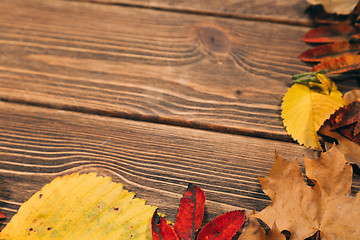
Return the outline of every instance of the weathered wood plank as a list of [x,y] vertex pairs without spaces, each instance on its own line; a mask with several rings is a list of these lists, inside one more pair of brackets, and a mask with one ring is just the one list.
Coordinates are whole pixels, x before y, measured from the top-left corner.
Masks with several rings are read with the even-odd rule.
[[133,6],[164,9],[163,10],[181,11],[193,13],[236,17],[234,18],[261,20],[264,21],[281,22],[291,24],[308,25],[312,25],[312,21],[305,12],[306,9],[309,4],[304,0],[279,0],[275,1],[271,0],[256,0],[252,1],[240,0],[228,0],[224,1],[212,0],[203,1],[193,0],[181,0],[183,1],[175,0],[70,0],[73,1],[79,1],[101,3],[126,5]]
[[0,6],[0,98],[6,100],[48,105],[58,108],[69,108],[84,111],[173,124],[240,133],[279,139],[289,139],[283,128],[279,114],[281,100],[290,83],[290,75],[310,69],[296,58],[307,46],[301,42],[301,37],[308,28],[270,23],[238,20],[151,10],[113,6],[80,2],[3,0]]
[[214,132],[108,117],[8,103],[0,102],[0,210],[10,218],[24,201],[57,176],[79,171],[86,172],[96,171],[102,175],[111,176],[115,181],[124,183],[126,189],[135,191],[139,197],[148,199],[149,204],[159,206],[161,211],[166,213],[170,220],[174,221],[179,201],[189,181],[203,188],[207,197],[206,209],[207,213],[206,222],[217,215],[229,210],[242,208],[260,210],[270,202],[262,192],[256,176],[266,176],[273,162],[275,148],[283,157],[302,160],[303,153],[310,157],[315,153],[296,144],[237,135]]

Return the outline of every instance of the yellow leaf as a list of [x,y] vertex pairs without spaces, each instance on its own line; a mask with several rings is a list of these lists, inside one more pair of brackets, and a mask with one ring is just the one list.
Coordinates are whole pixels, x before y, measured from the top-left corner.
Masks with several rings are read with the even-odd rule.
[[96,173],[84,174],[80,175],[77,173],[57,178],[45,186],[20,207],[18,212],[0,234],[0,239],[74,239],[152,239],[150,222],[156,208],[145,204],[145,200],[134,198],[135,194],[124,190],[122,184],[112,182],[110,177],[98,177]]
[[357,4],[359,0],[306,0],[310,3],[314,5],[318,4],[322,4],[323,5],[326,12],[330,13],[345,14],[349,14],[353,11]]
[[328,90],[321,84],[311,83],[311,86],[295,83],[284,96],[282,106],[282,113],[283,123],[289,135],[300,144],[304,145],[307,147],[317,150],[322,150],[320,143],[317,136],[317,132],[324,122],[329,118],[331,114],[344,105],[341,93],[337,89],[336,85],[333,83],[330,94],[328,94]]
[[335,146],[327,152],[322,153],[319,159],[314,160],[305,158],[306,175],[313,182],[314,186],[312,187],[306,184],[301,173],[300,168],[297,161],[290,162],[276,155],[275,162],[269,174],[266,178],[259,178],[263,190],[272,200],[271,204],[255,216],[264,221],[267,225],[272,226],[275,221],[280,231],[286,230],[290,232],[292,240],[302,240],[311,236],[319,231],[321,240],[355,239],[359,239],[360,233],[360,199],[359,194],[355,195],[351,195],[352,175],[352,169],[351,165],[346,163],[344,155]]

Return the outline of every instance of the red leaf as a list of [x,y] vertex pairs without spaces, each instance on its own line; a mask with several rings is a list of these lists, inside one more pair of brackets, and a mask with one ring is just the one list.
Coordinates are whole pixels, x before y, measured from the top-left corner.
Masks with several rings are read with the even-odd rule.
[[352,141],[357,143],[360,144],[360,121],[359,123],[360,117],[360,101],[357,100],[346,106],[341,108],[334,113],[329,119],[331,124],[331,130],[334,130],[338,132]]
[[185,240],[194,239],[195,235],[195,232],[199,229],[203,219],[205,199],[205,195],[203,191],[198,187],[192,184],[188,184],[188,188],[183,197],[180,204],[179,211],[176,218],[175,225],[174,229],[177,234],[181,240]]
[[328,70],[327,75],[342,73],[353,70],[358,69],[360,66],[360,55],[352,54],[343,54],[343,55],[331,58],[329,58],[325,60],[313,67],[314,68],[310,71],[316,72],[322,70]]
[[197,240],[218,240],[231,239],[242,226],[245,220],[245,211],[231,211],[233,212],[228,212],[216,218],[209,223],[202,229],[198,235]]
[[309,30],[303,37],[303,41],[305,42],[312,43],[327,43],[331,42],[342,41],[347,38],[356,33],[356,29],[352,26],[347,23],[342,23],[344,24],[329,25],[323,26],[313,29]]
[[177,240],[179,239],[174,230],[168,223],[167,225],[166,219],[159,216],[158,215],[156,211],[153,216],[151,224],[152,226],[152,234],[153,240]]
[[323,45],[310,49],[302,53],[299,57],[302,61],[311,62],[320,62],[325,59],[331,57],[335,57],[342,54],[346,53],[346,52],[354,54],[360,52],[360,44],[350,44],[349,41],[340,41],[342,42],[337,42]]
[[3,219],[7,217],[2,213],[0,211],[0,219]]

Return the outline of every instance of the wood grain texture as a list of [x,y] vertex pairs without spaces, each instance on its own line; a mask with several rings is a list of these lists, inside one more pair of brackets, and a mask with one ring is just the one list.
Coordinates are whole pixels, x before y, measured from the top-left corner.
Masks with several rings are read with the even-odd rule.
[[185,192],[187,183],[191,182],[201,187],[207,196],[205,222],[209,221],[217,215],[233,209],[261,210],[270,202],[262,192],[257,177],[267,175],[273,163],[275,148],[283,158],[302,160],[303,156],[314,157],[313,152],[296,144],[236,135],[212,132],[152,123],[148,123],[67,111],[41,108],[11,103],[0,102],[0,211],[9,216],[5,223],[9,220],[23,202],[48,182],[58,176],[78,171],[83,172],[95,171],[102,175],[111,176],[115,181],[124,183],[126,188],[136,192],[138,197],[148,199],[149,204],[159,206],[161,211],[166,213],[170,220],[174,221],[181,196]]
[[265,21],[279,22],[291,24],[306,25],[312,25],[312,23],[305,11],[309,4],[304,0],[255,0],[251,1],[241,0],[226,0],[224,1],[212,0],[145,0],[70,0],[73,1],[95,2],[99,3],[115,4],[151,8],[157,8],[172,11],[180,11],[198,14],[205,14],[247,19],[251,19]]
[[279,24],[229,19],[169,12],[81,2],[3,0],[1,4],[0,13],[0,95],[1,99],[110,115],[136,119],[209,129],[213,129],[278,139],[289,140],[282,126],[280,115],[280,102],[290,83],[290,75],[309,70],[297,57],[307,46],[301,42],[301,37],[308,28]]

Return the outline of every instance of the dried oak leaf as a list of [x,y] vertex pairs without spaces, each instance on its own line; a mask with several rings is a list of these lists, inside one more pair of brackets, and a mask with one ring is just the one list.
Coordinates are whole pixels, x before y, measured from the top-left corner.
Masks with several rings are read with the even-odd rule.
[[313,235],[319,230],[322,240],[349,239],[358,239],[360,235],[360,198],[358,193],[356,196],[351,195],[352,174],[352,166],[346,163],[344,155],[335,146],[327,152],[322,153],[319,159],[315,160],[305,158],[306,175],[313,182],[314,186],[312,187],[306,184],[303,178],[298,162],[296,161],[291,162],[281,158],[276,153],[275,162],[268,176],[264,178],[259,178],[263,191],[271,198],[272,203],[262,211],[254,215],[271,227],[275,221],[280,231],[286,230],[291,233],[291,239],[296,240],[302,240]]
[[338,133],[334,131],[331,131],[330,123],[327,121],[321,128],[319,131],[320,134],[336,139],[338,142],[337,149],[343,153],[347,162],[356,164],[360,167],[360,157],[359,159],[360,153],[360,145],[344,137]]
[[110,177],[99,177],[96,173],[84,174],[80,175],[77,173],[57,178],[50,183],[46,185],[21,206],[18,212],[0,234],[0,239],[151,239],[151,219],[156,208],[145,204],[145,200],[134,198],[135,194],[124,190],[122,184],[112,182]]
[[250,217],[249,221],[249,225],[245,232],[241,234],[238,240],[286,240],[285,236],[280,232],[276,225],[277,224],[274,224],[271,230],[266,234],[265,230],[261,227],[258,221],[255,217]]
[[311,83],[311,85],[295,84],[290,88],[283,98],[282,109],[282,113],[283,123],[289,135],[300,144],[304,145],[307,147],[317,150],[322,150],[320,143],[317,136],[317,132],[323,123],[339,108],[344,105],[342,95],[337,89],[336,85],[332,83],[332,90],[329,95],[327,87],[325,90],[322,84]]
[[331,13],[342,14],[347,15],[345,14],[350,14],[354,9],[358,3],[360,1],[356,0],[307,0],[309,3],[314,5],[318,4],[322,4],[326,12]]

